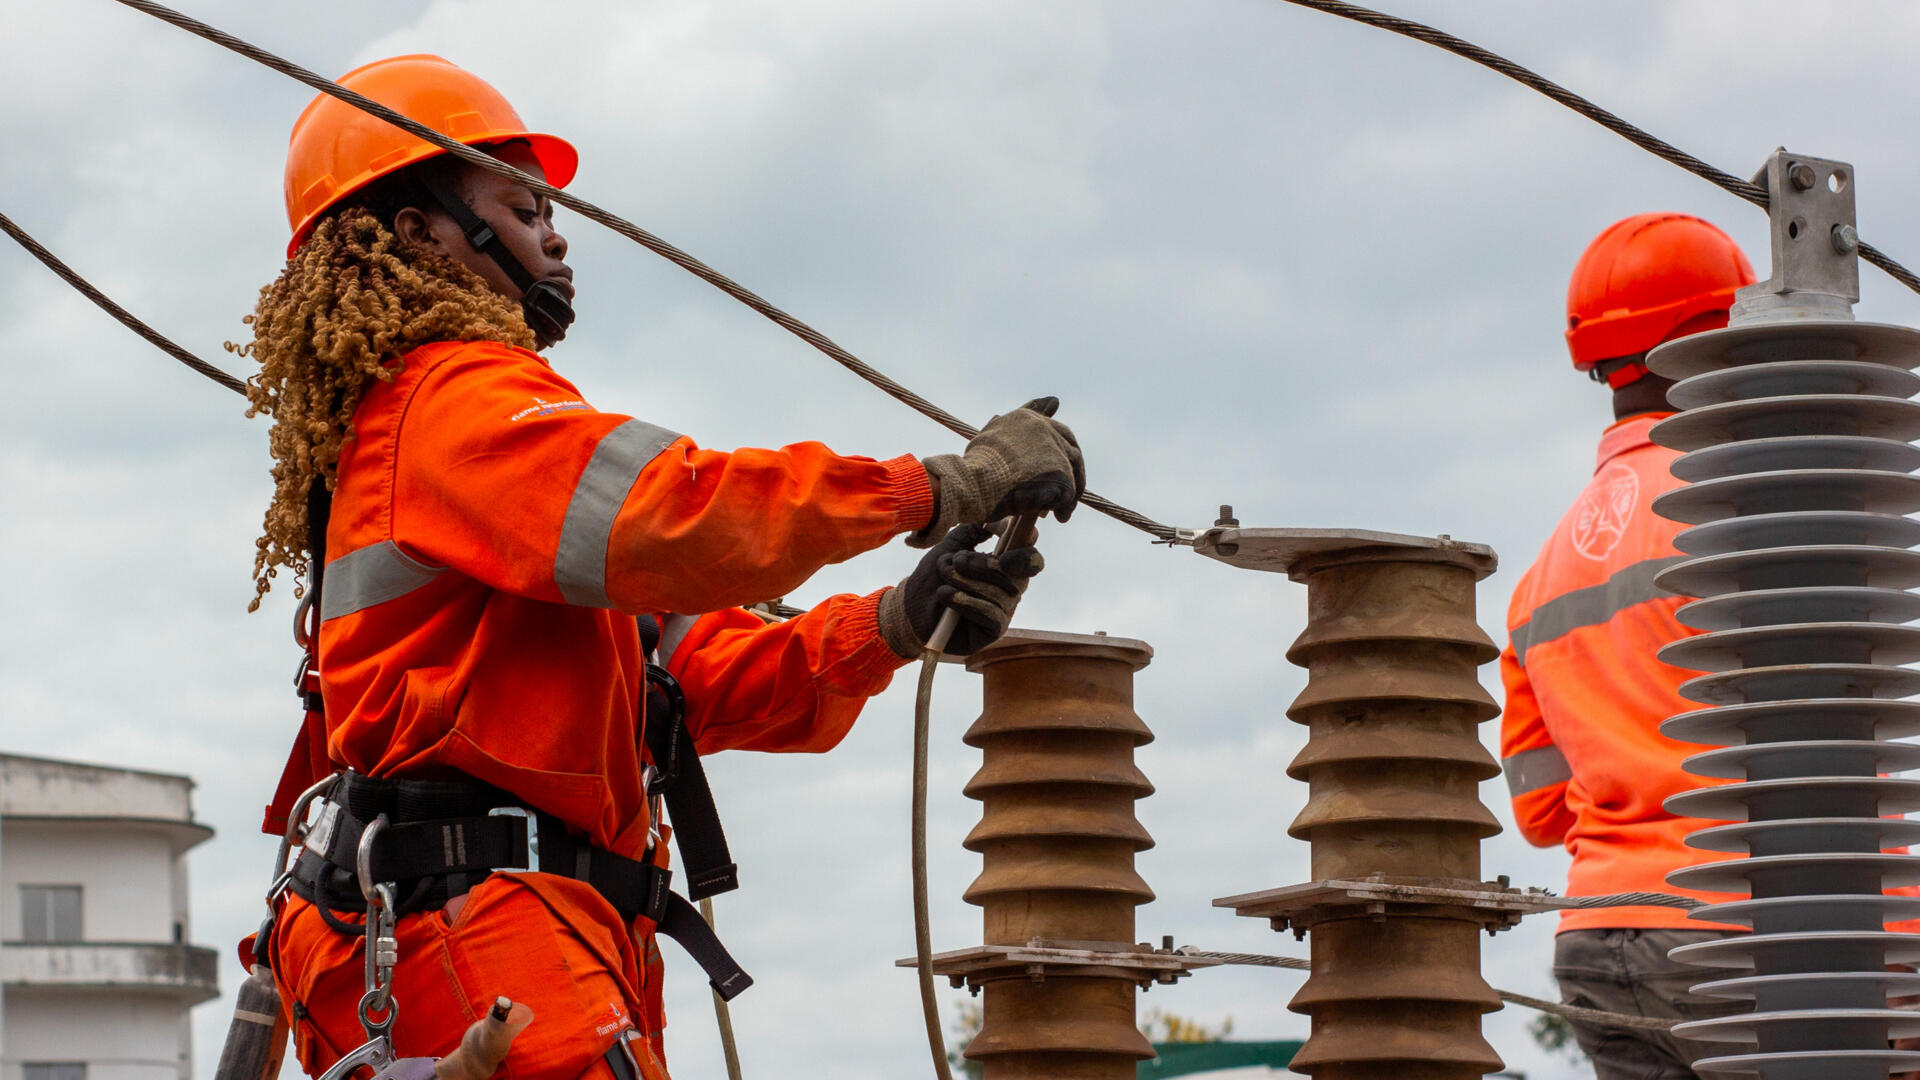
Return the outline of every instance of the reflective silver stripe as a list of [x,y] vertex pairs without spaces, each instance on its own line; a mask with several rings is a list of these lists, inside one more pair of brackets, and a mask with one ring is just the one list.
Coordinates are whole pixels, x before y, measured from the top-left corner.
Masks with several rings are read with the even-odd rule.
[[1504,759],[1502,764],[1511,795],[1515,797],[1570,780],[1572,774],[1569,764],[1559,747],[1549,745],[1513,755]]
[[338,618],[400,597],[433,582],[445,569],[430,566],[408,556],[391,539],[351,552],[327,564],[323,580],[321,603],[323,620]]
[[569,604],[604,608],[612,606],[606,591],[607,550],[614,520],[642,469],[681,436],[634,418],[609,431],[599,442],[577,483],[564,518],[555,562],[554,577],[563,598]]
[[1606,582],[1569,592],[1536,608],[1527,622],[1513,629],[1509,637],[1518,661],[1524,668],[1527,653],[1532,647],[1558,638],[1580,627],[1604,624],[1620,612],[1640,603],[1673,595],[1655,585],[1653,579],[1661,571],[1687,557],[1676,555],[1641,561],[1616,572]]
[[668,614],[662,622],[662,634],[655,655],[659,664],[666,665],[671,659],[697,620],[692,616],[677,614]]

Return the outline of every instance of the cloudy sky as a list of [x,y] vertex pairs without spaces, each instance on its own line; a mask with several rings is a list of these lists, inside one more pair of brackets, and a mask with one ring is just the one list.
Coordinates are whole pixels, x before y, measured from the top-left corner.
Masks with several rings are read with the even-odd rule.
[[[1763,215],[1508,81],[1431,48],[1271,0],[1002,2],[341,0],[327,5],[194,0],[190,12],[326,74],[399,52],[436,51],[494,80],[532,125],[569,136],[583,151],[576,191],[683,245],[956,413],[979,420],[1037,394],[1056,394],[1086,449],[1093,488],[1165,521],[1201,526],[1227,501],[1247,525],[1364,527],[1488,542],[1506,563],[1480,590],[1482,621],[1497,641],[1511,585],[1589,472],[1605,396],[1570,370],[1560,338],[1566,276],[1588,238],[1619,216],[1671,208],[1721,222],[1765,269]],[[248,617],[250,555],[268,494],[264,421],[111,322],[21,253],[0,245],[0,357],[11,418],[0,430],[0,750],[161,769],[195,776],[198,814],[219,833],[193,856],[195,940],[222,951],[256,924],[273,842],[254,831],[297,721],[287,590]],[[0,0],[0,208],[181,344],[245,373],[221,348],[281,261],[281,152],[306,88],[107,0]],[[1144,638],[1157,654],[1137,679],[1139,712],[1160,736],[1138,758],[1159,789],[1138,812],[1159,843],[1138,862],[1160,899],[1139,911],[1140,935],[1230,950],[1303,952],[1291,939],[1209,907],[1210,898],[1305,880],[1306,848],[1284,834],[1305,793],[1283,770],[1303,739],[1283,711],[1303,681],[1282,655],[1302,624],[1303,590],[1280,578],[1227,569],[1086,512],[1046,537],[1050,565],[1021,610],[1025,626]],[[1435,23],[1559,79],[1731,173],[1749,175],[1776,144],[1857,164],[1861,233],[1898,257],[1920,261],[1920,215],[1904,197],[1920,163],[1910,132],[1920,95],[1909,68],[1920,12],[1901,3],[1667,2],[1547,5],[1507,0],[1395,0],[1395,12]],[[898,1078],[926,1070],[913,979],[891,962],[911,952],[906,823],[912,680],[902,678],[826,758],[732,755],[709,764],[747,887],[719,903],[729,943],[759,981],[734,1012],[748,1075]],[[819,439],[846,453],[947,452],[956,441],[707,286],[618,237],[562,212],[581,286],[580,323],[552,360],[602,408],[634,413],[721,448]],[[978,942],[979,914],[958,899],[979,864],[959,843],[979,812],[959,791],[978,759],[958,738],[978,709],[977,682],[949,668],[938,687],[931,839],[936,948]],[[1209,971],[1143,1003],[1233,1026],[1241,1037],[1302,1037],[1307,1023],[1285,1008],[1298,974]],[[704,980],[670,951],[670,1047],[682,1077],[721,1074]],[[1550,996],[1550,920],[1487,942],[1486,971],[1497,986]],[[1565,856],[1531,849],[1510,830],[1485,844],[1486,874],[1560,888]],[[915,557],[899,544],[820,574],[794,601],[896,581]],[[1532,1047],[1513,1008],[1486,1023],[1506,1061],[1537,1079],[1583,1075]],[[1920,323],[1920,299],[1867,270],[1861,316]],[[196,1074],[210,1077],[230,1005],[198,1010]],[[1497,780],[1483,797],[1511,821]]]

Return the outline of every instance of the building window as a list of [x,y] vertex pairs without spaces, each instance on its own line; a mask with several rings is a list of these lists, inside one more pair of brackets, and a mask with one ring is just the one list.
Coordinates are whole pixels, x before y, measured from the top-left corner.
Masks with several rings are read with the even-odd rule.
[[87,1064],[82,1062],[37,1063],[29,1062],[23,1064],[23,1080],[87,1080]]
[[[23,926],[22,939],[27,942],[72,942],[82,940],[82,890],[81,886],[21,885]],[[81,1069],[79,1073],[30,1074],[25,1080],[84,1080],[84,1067],[79,1065],[54,1064],[45,1066],[50,1069]]]

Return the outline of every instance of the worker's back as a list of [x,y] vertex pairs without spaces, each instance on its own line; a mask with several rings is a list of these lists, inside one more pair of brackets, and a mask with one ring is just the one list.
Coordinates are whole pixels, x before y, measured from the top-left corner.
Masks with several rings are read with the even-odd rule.
[[[1507,694],[1501,750],[1520,830],[1536,846],[1564,843],[1572,856],[1567,894],[1585,896],[1633,892],[1686,892],[1665,883],[1675,868],[1728,857],[1686,847],[1685,835],[1711,823],[1672,817],[1663,808],[1667,797],[1708,783],[1683,771],[1683,761],[1701,748],[1663,737],[1658,728],[1667,717],[1697,708],[1677,691],[1694,673],[1658,662],[1659,648],[1691,633],[1675,616],[1685,601],[1656,587],[1655,577],[1679,558],[1673,542],[1681,526],[1652,513],[1654,499],[1679,485],[1669,471],[1677,453],[1651,443],[1650,430],[1669,413],[1672,382],[1647,368],[1648,355],[1665,342],[1726,326],[1736,291],[1756,278],[1734,240],[1707,221],[1679,213],[1648,213],[1622,219],[1601,232],[1580,257],[1569,282],[1565,335],[1573,368],[1609,390],[1615,423],[1602,437],[1594,473],[1516,588],[1509,613],[1509,644],[1501,660]],[[1693,993],[1703,972],[1670,958],[1670,951],[1744,929],[1694,921],[1673,907],[1620,906],[1566,912],[1555,941],[1553,969],[1564,1002],[1666,1020],[1694,1020],[1740,1010],[1740,1003]],[[1574,1034],[1600,1080],[1697,1080],[1691,1065],[1714,1047],[1657,1030],[1610,1028],[1573,1019]]]
[[[1572,856],[1567,893],[1574,896],[1637,891],[1672,892],[1664,877],[1676,867],[1728,856],[1686,848],[1683,836],[1710,823],[1673,817],[1661,808],[1665,797],[1705,783],[1682,770],[1683,758],[1703,748],[1665,738],[1657,727],[1667,717],[1699,706],[1682,699],[1676,688],[1695,674],[1655,660],[1660,646],[1693,632],[1676,621],[1675,612],[1684,601],[1655,586],[1654,575],[1679,559],[1672,540],[1680,526],[1654,515],[1650,505],[1658,494],[1679,485],[1668,472],[1676,452],[1652,444],[1647,432],[1664,414],[1643,414],[1615,423],[1601,439],[1595,472],[1516,588],[1508,614],[1510,641],[1501,661],[1507,700],[1501,750],[1521,831],[1536,846],[1564,843]],[[1709,927],[1672,908],[1625,908],[1567,912],[1561,927]]]

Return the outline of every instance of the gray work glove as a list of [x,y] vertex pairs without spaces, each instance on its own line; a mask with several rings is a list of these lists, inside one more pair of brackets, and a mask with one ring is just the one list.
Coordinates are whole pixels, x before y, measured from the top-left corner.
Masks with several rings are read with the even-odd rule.
[[998,555],[972,550],[993,534],[980,525],[962,525],[949,531],[940,543],[926,553],[913,571],[897,586],[882,594],[877,616],[881,636],[896,654],[908,660],[921,656],[941,616],[950,606],[959,614],[958,624],[944,651],[951,655],[970,655],[1003,635],[1029,579],[1043,568],[1043,558],[1033,545],[1016,547]]
[[938,482],[938,496],[933,521],[907,538],[912,547],[930,547],[955,525],[985,523],[1018,514],[1052,512],[1057,520],[1067,521],[1085,488],[1085,472],[1081,451],[1070,429],[1051,418],[1059,403],[1056,397],[1044,397],[989,421],[961,455],[939,455],[924,459],[923,465]]

